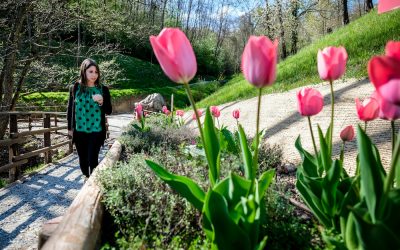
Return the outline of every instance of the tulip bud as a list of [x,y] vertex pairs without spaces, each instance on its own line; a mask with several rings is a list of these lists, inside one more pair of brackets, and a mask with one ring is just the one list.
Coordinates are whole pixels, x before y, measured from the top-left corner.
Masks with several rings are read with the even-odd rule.
[[272,85],[276,78],[276,72],[278,56],[278,44],[277,40],[271,42],[267,37],[263,36],[251,36],[248,41],[243,51],[241,67],[246,80],[256,87],[261,88],[265,86]]
[[341,131],[340,136],[340,138],[344,141],[350,141],[354,139],[355,134],[354,129],[352,125],[350,125],[346,127]]
[[183,32],[177,28],[164,28],[158,36],[150,36],[150,42],[156,57],[158,60],[161,67],[166,75],[173,81],[177,83],[187,83],[195,76],[197,69],[197,64],[195,55],[192,47],[189,41]]
[[183,117],[184,115],[184,111],[182,110],[177,110],[176,113],[177,116]]
[[318,51],[317,60],[318,70],[321,80],[327,80],[332,81],[337,79],[341,77],[345,72],[346,68],[346,64],[348,56],[346,51],[344,47],[328,47]]
[[324,103],[322,95],[320,92],[314,89],[310,88],[303,88],[301,91],[297,92],[298,109],[299,113],[303,116],[312,116],[317,114],[322,110]]
[[[200,118],[202,114],[202,110],[197,110],[197,113]],[[196,120],[196,116],[195,113],[193,113],[192,118],[194,120]]]
[[210,109],[213,116],[217,118],[220,116],[220,111],[218,107],[216,106],[211,106]]
[[360,120],[365,121],[369,121],[373,120],[377,118],[379,114],[379,106],[378,101],[374,98],[367,98],[361,103],[357,97],[355,100],[356,104],[357,114]]
[[233,109],[232,115],[235,119],[239,119],[240,115],[240,110],[239,109],[235,109],[234,111]]

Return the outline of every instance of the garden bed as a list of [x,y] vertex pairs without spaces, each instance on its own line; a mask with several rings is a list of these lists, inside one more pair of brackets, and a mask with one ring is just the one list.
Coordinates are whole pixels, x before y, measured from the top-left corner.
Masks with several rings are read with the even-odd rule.
[[[195,130],[183,126],[179,127],[170,123],[166,116],[158,115],[147,118],[146,123],[148,128],[142,131],[132,126],[119,139],[123,146],[122,155],[116,167],[99,172],[99,178],[104,196],[103,203],[109,216],[107,221],[111,222],[113,231],[103,235],[103,249],[119,248],[124,249],[152,248],[165,249],[174,249],[178,248],[189,249],[210,248],[210,243],[205,236],[201,226],[202,221],[201,214],[188,202],[157,177],[144,161],[148,159],[161,164],[170,172],[192,178],[206,191],[208,184],[208,172],[206,160],[202,153],[200,141]],[[292,204],[288,199],[297,199],[298,195],[295,190],[295,174],[291,167],[282,164],[282,151],[278,146],[263,145],[260,151],[258,175],[267,170],[273,168],[278,171],[274,183],[268,191],[265,202],[266,210],[265,219],[262,225],[262,234],[268,236],[266,249],[317,249],[323,247],[322,241],[313,217],[306,211]],[[222,152],[221,159],[221,178],[232,172],[243,176],[242,163],[238,149],[226,147]]]

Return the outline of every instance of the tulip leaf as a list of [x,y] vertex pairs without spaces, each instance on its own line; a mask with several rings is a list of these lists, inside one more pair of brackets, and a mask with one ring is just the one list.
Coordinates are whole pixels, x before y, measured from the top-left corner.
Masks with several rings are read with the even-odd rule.
[[186,177],[177,175],[170,173],[162,167],[155,163],[149,160],[146,160],[147,165],[153,170],[158,177],[167,183],[170,187],[176,191],[190,202],[194,207],[200,211],[202,211],[205,194],[203,190],[191,179]]
[[[297,174],[297,178],[296,187],[304,201],[314,214],[320,222],[322,224],[327,227],[331,227],[331,223],[329,219],[322,211],[322,205],[320,201],[320,196],[315,195],[311,189],[305,182],[305,177],[302,173],[298,172]],[[322,188],[323,187],[318,188],[321,190]]]
[[387,222],[378,220],[375,223],[369,220],[368,211],[364,208],[363,203],[359,203],[357,206],[352,209],[352,212],[355,226],[361,249],[400,249],[400,239],[398,221],[400,218],[398,212],[400,208],[400,204],[396,204],[396,205],[391,212],[388,219],[392,219],[392,223],[396,226],[393,228],[389,227]]
[[258,183],[259,189],[259,195],[260,197],[264,197],[264,195],[268,188],[272,182],[273,179],[275,175],[275,171],[274,169],[270,169],[270,170],[264,172],[259,179]]
[[325,140],[328,147],[329,156],[333,155],[332,154],[332,139],[331,135],[332,125],[331,123],[328,127],[328,128],[325,135]]
[[297,149],[298,150],[303,162],[302,161],[302,166],[301,168],[306,175],[311,177],[315,177],[319,176],[318,173],[318,167],[315,158],[309,153],[305,150],[303,148],[301,142],[300,136],[298,136],[297,140],[296,138],[295,146]]
[[[224,179],[214,186],[213,190],[221,195],[227,200],[228,204],[229,211],[233,211],[234,209],[241,200],[241,197],[245,196],[248,194],[251,183],[250,181],[236,174],[231,172],[228,177]],[[234,216],[234,214],[230,215]]]
[[392,167],[396,168],[395,169],[396,179],[396,186],[399,187],[400,187],[400,132],[398,136],[394,136],[395,142],[395,147],[393,151],[392,161]]
[[248,146],[247,139],[244,131],[241,125],[240,124],[238,129],[239,133],[239,138],[242,154],[243,161],[244,163],[244,169],[245,177],[250,180],[253,178],[254,178],[253,171],[252,159],[252,155]]
[[209,176],[212,187],[218,182],[220,170],[220,147],[217,135],[216,135],[214,123],[212,118],[211,113],[209,108],[207,108],[206,114],[204,122],[204,141],[205,145],[204,146],[209,167]]
[[[337,192],[337,189],[339,182],[341,170],[340,169],[340,164],[338,160],[335,160],[332,165],[329,169],[323,181],[322,204],[324,206],[324,210],[332,217],[335,215],[338,209],[338,205],[336,196]],[[339,225],[335,225],[333,226],[337,226]]]
[[385,172],[382,166],[378,151],[369,138],[360,126],[358,126],[357,133],[357,141],[359,154],[359,158],[361,182],[361,197],[365,199],[372,221],[372,222],[376,222],[377,218],[377,209],[381,200],[383,193],[383,189],[385,177]]
[[212,227],[214,234],[212,240],[213,248],[218,249],[251,249],[251,244],[247,234],[236,224],[232,220],[229,215],[228,206],[227,202],[223,196],[216,192],[211,189],[207,193],[205,200],[205,204],[203,212],[205,217],[208,219]]
[[264,138],[265,134],[266,134],[266,130],[264,129],[263,129],[258,133],[259,145],[256,145],[256,139],[254,138],[251,145],[251,148],[254,152],[256,148],[257,147],[258,147],[262,144],[260,143],[262,138]]
[[221,129],[222,138],[226,141],[226,150],[229,152],[234,153],[238,153],[239,149],[237,144],[235,140],[235,138],[231,131],[225,128]]
[[318,131],[320,144],[321,160],[324,169],[327,173],[332,163],[331,157],[329,151],[329,147],[326,140],[325,139],[321,129],[319,125],[318,126]]

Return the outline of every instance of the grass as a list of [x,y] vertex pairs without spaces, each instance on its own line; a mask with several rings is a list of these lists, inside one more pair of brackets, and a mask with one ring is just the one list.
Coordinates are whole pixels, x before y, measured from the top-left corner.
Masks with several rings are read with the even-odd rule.
[[[328,46],[344,46],[348,54],[347,70],[344,78],[358,78],[367,77],[367,64],[369,59],[374,55],[383,54],[385,45],[388,40],[400,40],[400,10],[379,15],[374,11],[368,14],[324,37],[310,45],[303,48],[296,54],[279,63],[277,79],[276,83],[271,87],[265,88],[263,94],[278,92],[283,92],[298,87],[317,83],[321,82],[318,75],[317,68],[317,54],[318,50]],[[241,75],[236,75],[221,88],[197,104],[201,107],[222,104],[228,102],[249,98],[257,95],[257,90],[250,85]]]

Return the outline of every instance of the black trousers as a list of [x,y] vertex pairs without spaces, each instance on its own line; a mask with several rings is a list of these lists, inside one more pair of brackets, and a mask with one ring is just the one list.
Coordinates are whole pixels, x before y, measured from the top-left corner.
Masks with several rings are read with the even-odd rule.
[[76,148],[78,153],[80,166],[82,173],[88,178],[94,170],[98,164],[98,159],[100,148],[103,143],[101,132],[93,132],[89,133],[74,131],[74,140]]

